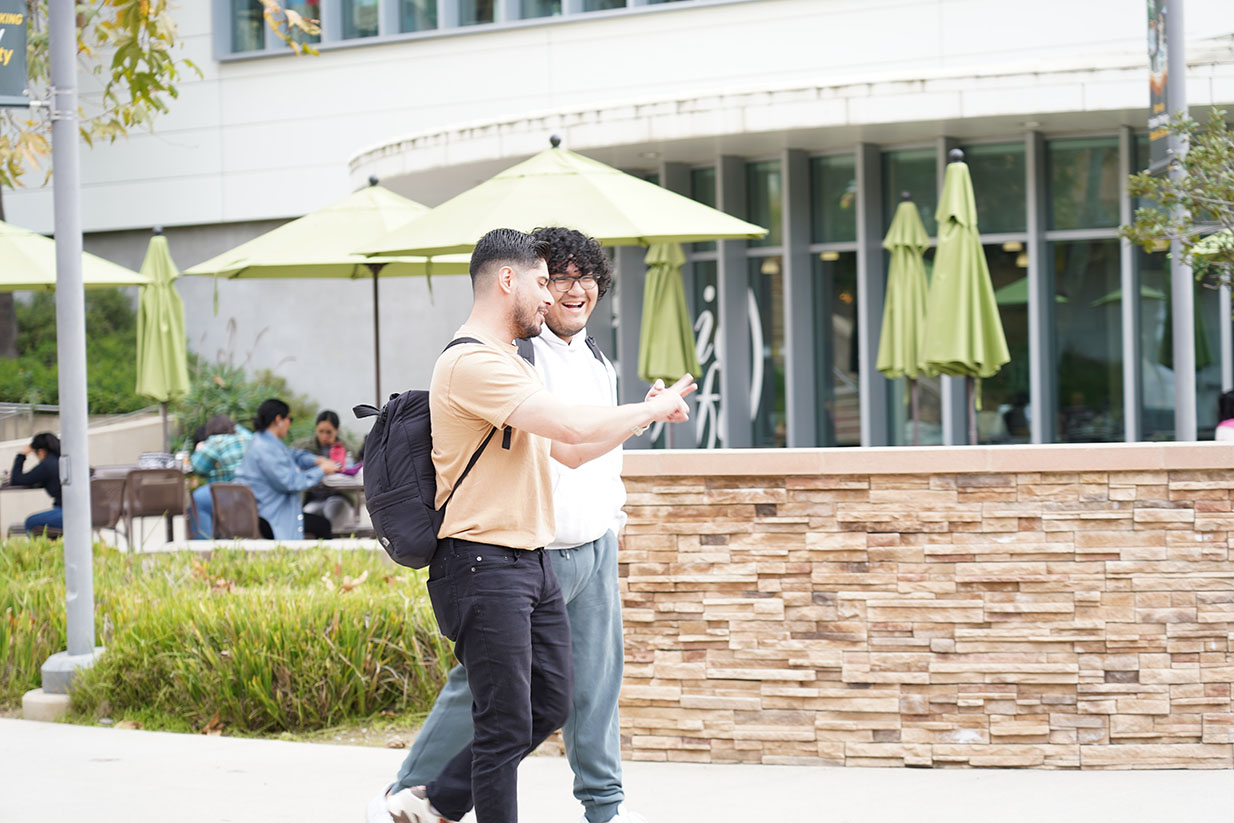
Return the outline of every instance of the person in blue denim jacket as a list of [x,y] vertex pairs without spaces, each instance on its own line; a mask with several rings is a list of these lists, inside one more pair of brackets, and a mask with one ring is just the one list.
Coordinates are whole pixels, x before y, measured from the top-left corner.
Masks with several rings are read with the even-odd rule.
[[282,442],[288,433],[292,420],[289,406],[280,399],[266,399],[259,407],[254,422],[254,432],[235,480],[249,486],[256,497],[262,535],[268,539],[293,540],[305,538],[331,539],[332,533],[329,521],[323,516],[302,512],[301,498],[304,491],[318,484],[325,475],[333,474],[338,468],[332,461],[301,449],[293,449]]

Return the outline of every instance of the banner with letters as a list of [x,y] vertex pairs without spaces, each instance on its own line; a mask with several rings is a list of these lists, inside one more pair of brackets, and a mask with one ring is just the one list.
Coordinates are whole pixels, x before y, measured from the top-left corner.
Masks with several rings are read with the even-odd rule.
[[27,66],[27,5],[25,0],[0,0],[0,106],[16,106],[25,107],[29,106]]

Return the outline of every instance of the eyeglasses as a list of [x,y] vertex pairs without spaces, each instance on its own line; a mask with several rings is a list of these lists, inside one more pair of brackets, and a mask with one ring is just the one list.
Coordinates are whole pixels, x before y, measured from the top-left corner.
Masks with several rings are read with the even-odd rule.
[[594,290],[597,286],[597,281],[594,275],[590,274],[583,274],[575,276],[563,275],[553,276],[549,278],[553,290],[563,294],[568,292],[572,289],[574,284],[577,283],[586,291]]

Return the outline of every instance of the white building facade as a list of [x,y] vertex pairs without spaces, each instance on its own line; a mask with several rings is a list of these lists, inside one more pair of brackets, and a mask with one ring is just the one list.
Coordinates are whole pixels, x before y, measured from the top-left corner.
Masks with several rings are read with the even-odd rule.
[[[372,176],[403,195],[432,206],[546,147],[553,133],[567,146],[772,229],[765,240],[692,245],[686,275],[704,371],[695,422],[673,435],[672,446],[884,445],[911,442],[900,384],[874,371],[886,269],[881,240],[903,192],[918,205],[929,233],[948,151],[960,147],[973,173],[981,231],[1013,362],[980,386],[982,442],[1122,441],[1173,437],[1173,383],[1168,318],[1168,262],[1118,241],[1117,227],[1132,217],[1126,174],[1145,166],[1148,95],[1145,10],[1122,0],[1022,3],[997,0],[326,0],[289,5],[324,22],[319,56],[296,56],[262,27],[257,0],[202,0],[176,10],[185,51],[205,76],[189,80],[155,131],[83,152],[82,212],[88,250],[136,268],[152,226],[163,225],[183,269],[284,221],[339,199]],[[285,374],[294,388],[339,411],[373,398],[372,305],[368,286],[348,281],[229,281],[216,283],[183,278],[190,348]],[[464,276],[382,281],[382,386],[390,390],[426,386],[435,355],[467,313],[470,286]],[[1225,0],[1186,0],[1187,91],[1193,114],[1234,103],[1234,5]],[[589,329],[618,361],[625,398],[641,398],[635,368],[642,293],[641,250],[619,248],[617,286]],[[1202,438],[1216,423],[1216,395],[1232,385],[1228,309],[1212,289],[1196,289],[1198,418]],[[921,442],[962,442],[962,386],[950,379],[926,381]],[[50,233],[51,195],[49,189],[5,193],[10,222]]]

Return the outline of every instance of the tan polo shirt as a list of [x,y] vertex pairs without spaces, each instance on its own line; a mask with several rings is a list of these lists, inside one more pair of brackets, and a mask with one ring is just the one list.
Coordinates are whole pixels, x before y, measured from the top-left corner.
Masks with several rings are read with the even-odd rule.
[[513,428],[510,449],[502,449],[505,420],[522,402],[545,388],[536,370],[521,357],[512,341],[500,341],[466,324],[454,335],[480,339],[483,344],[467,343],[448,348],[436,361],[430,386],[430,407],[433,442],[432,457],[436,471],[436,507],[442,507],[470,458],[494,425],[498,430],[448,505],[438,537],[455,537],[519,549],[541,548],[553,540],[555,529],[550,468],[550,440]]

